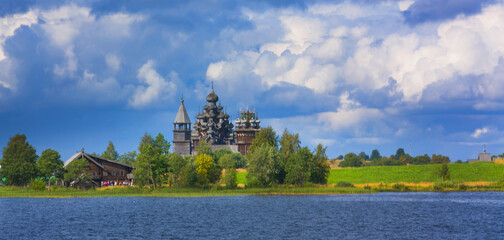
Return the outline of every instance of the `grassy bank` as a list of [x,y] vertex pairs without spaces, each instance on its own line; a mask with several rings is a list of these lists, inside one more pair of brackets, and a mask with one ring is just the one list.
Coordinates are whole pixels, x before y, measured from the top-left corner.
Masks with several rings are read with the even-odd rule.
[[131,187],[115,187],[106,189],[88,190],[77,190],[69,188],[64,188],[54,189],[50,191],[37,191],[28,189],[24,189],[16,187],[0,187],[0,197],[48,197],[55,198],[78,197],[126,197],[130,196],[143,197],[197,197],[220,196],[258,195],[306,195],[329,194],[347,194],[370,193],[376,192],[375,190],[360,188],[321,187],[288,187],[237,189],[224,189],[214,188],[210,189],[192,188],[184,188],[180,189],[174,188],[163,188],[152,190],[147,188]]
[[[416,183],[425,182],[437,182],[439,179],[435,172],[441,167],[437,164],[432,165],[421,165],[399,166],[383,166],[354,168],[332,169],[327,183],[334,184],[340,181],[347,181],[355,184],[364,183],[377,183],[381,182],[385,183],[406,182]],[[490,181],[498,181],[503,179],[504,169],[504,165],[495,164],[488,162],[476,162],[471,164],[463,163],[459,164],[455,163],[449,164],[449,167],[452,181],[459,182]]]
[[[436,174],[437,169],[442,165],[439,164],[434,164],[430,165],[391,166],[379,166],[369,167],[351,168],[331,169],[327,184],[335,184],[341,181],[349,182],[354,184],[375,183],[389,183],[406,182],[410,183],[435,182],[439,180]],[[449,164],[449,167],[452,181],[459,182],[492,181],[498,181],[503,179],[504,169],[504,165],[496,164],[488,162],[476,162],[471,164],[463,163],[459,164],[455,163]],[[238,183],[242,184],[246,184],[246,172],[238,172]]]

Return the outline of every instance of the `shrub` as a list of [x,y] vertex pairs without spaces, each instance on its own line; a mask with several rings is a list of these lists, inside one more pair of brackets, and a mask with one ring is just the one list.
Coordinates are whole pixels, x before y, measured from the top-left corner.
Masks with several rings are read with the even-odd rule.
[[354,185],[352,183],[344,181],[339,181],[336,185],[336,187],[354,187]]
[[30,189],[38,191],[41,191],[46,190],[46,182],[41,178],[37,180],[32,180],[30,184]]
[[392,185],[392,189],[401,191],[405,191],[409,190],[409,187],[403,184],[397,183]]

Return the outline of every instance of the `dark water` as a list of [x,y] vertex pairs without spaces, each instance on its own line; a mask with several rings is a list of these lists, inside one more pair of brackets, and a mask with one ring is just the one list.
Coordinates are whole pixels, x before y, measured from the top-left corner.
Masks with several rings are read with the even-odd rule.
[[504,192],[480,192],[478,193],[388,193],[357,195],[294,196],[249,196],[227,197],[177,198],[143,198],[139,197],[50,199],[46,198],[0,198],[0,239],[199,239],[504,239]]

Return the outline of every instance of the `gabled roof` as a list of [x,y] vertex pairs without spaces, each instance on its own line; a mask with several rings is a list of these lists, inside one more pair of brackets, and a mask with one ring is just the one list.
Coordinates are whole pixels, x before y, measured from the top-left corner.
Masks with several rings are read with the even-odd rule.
[[183,103],[184,103],[183,97],[181,100],[181,103],[177,114],[175,119],[174,123],[177,123],[190,124],[191,122],[185,107]]
[[103,169],[105,168],[100,164],[97,162],[100,160],[120,165],[131,168],[135,168],[134,167],[128,164],[123,163],[104,158],[90,154],[86,153],[83,151],[79,152],[78,152],[68,159],[64,164],[64,168],[65,168],[72,162],[77,159],[85,158],[91,161],[99,167]]

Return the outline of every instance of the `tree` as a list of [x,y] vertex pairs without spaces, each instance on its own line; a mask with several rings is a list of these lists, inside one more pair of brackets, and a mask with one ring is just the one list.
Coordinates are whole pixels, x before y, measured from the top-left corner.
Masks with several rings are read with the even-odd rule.
[[335,159],[339,160],[343,160],[344,158],[344,156],[342,155],[340,155]]
[[201,139],[197,147],[197,155],[201,155],[205,154],[209,156],[212,156],[212,151],[209,145],[206,141],[207,140]]
[[441,154],[439,155],[433,154],[431,160],[431,162],[435,164],[444,163],[449,163],[450,161],[449,157],[441,155]]
[[372,152],[370,159],[371,160],[373,160],[378,159],[378,160],[382,158],[382,157],[377,149],[374,149]]
[[285,129],[280,140],[280,151],[278,157],[280,167],[278,172],[275,178],[278,183],[284,183],[287,172],[286,169],[286,165],[289,160],[301,147],[301,143],[299,139],[299,134],[293,134],[289,133],[287,129]]
[[51,186],[51,179],[62,179],[64,176],[64,170],[63,168],[64,164],[59,153],[56,151],[49,148],[43,151],[40,157],[37,162],[37,167],[41,177],[48,181],[49,185],[49,191]]
[[232,157],[234,158],[236,163],[235,167],[238,168],[247,168],[247,161],[245,157],[239,153],[232,153]]
[[443,162],[441,167],[438,170],[438,175],[441,179],[443,182],[450,179],[450,172],[448,167],[448,163],[447,162]]
[[194,186],[197,181],[196,164],[195,166],[194,160],[192,156],[185,156],[184,160],[186,164],[184,166],[181,170],[179,178],[180,184],[183,187],[190,187]]
[[237,184],[236,166],[236,162],[232,154],[225,154],[220,158],[219,163],[224,170],[225,172],[223,178],[226,185],[226,187],[233,189],[236,188]]
[[4,179],[6,177],[5,184],[10,185],[25,186],[29,184],[31,179],[35,177],[37,173],[36,162],[37,157],[35,148],[30,145],[26,140],[26,136],[23,134],[16,134],[15,136],[11,137],[6,147],[3,148],[2,157],[0,161],[1,168],[0,169],[0,174]]
[[399,148],[399,150],[398,148],[395,155],[395,159],[398,160],[399,160],[401,156],[405,155],[405,152],[403,148]]
[[76,159],[71,162],[66,168],[66,172],[64,175],[64,179],[66,182],[70,182],[74,181],[79,182],[86,182],[91,180],[91,175],[87,172],[89,169],[89,163],[87,159],[85,158],[79,158],[81,159]]
[[134,165],[135,161],[136,161],[137,153],[136,151],[131,151],[129,152],[128,152],[119,156],[118,161],[124,163],[131,165]]
[[183,169],[187,163],[186,163],[185,159],[180,155],[175,153],[171,155],[169,159],[169,172],[171,177],[169,181],[169,185],[172,186],[172,184],[175,184],[177,188],[179,185],[179,178]]
[[256,148],[254,151],[247,155],[248,163],[247,173],[248,186],[255,186],[264,187],[272,185],[275,181],[275,177],[279,171],[280,165],[278,161],[278,150],[273,146],[268,145],[267,143]]
[[311,152],[307,147],[303,147],[296,151],[296,153],[289,157],[286,164],[285,169],[286,173],[285,182],[289,184],[293,184],[301,186],[310,179],[310,167],[311,161],[313,156]]
[[338,165],[341,167],[358,167],[362,166],[362,162],[360,157],[353,153],[347,153],[344,158],[344,160]]
[[330,167],[327,161],[328,159],[326,152],[327,147],[323,147],[323,145],[319,144],[316,149],[311,161],[312,161],[312,164],[310,164],[310,182],[318,184],[325,184],[327,183],[327,179],[330,173]]
[[398,160],[404,164],[405,166],[408,163],[412,162],[413,158],[408,154],[405,154],[401,156]]
[[369,158],[369,157],[365,152],[361,152],[358,156],[363,160],[368,160]]
[[109,143],[107,147],[106,151],[104,151],[101,155],[102,158],[104,158],[112,160],[117,160],[119,156],[118,152],[116,151],[113,143],[111,142],[113,141],[109,141]]
[[264,144],[271,146],[275,148],[278,148],[278,137],[275,132],[271,126],[267,126],[269,127],[263,128],[258,132],[257,132],[255,137],[252,142],[251,146],[249,148],[249,153],[252,153],[254,150],[258,148]]
[[218,149],[217,149],[213,152],[212,157],[219,165],[220,163],[220,158],[225,155],[227,154],[231,154],[233,153],[230,149],[224,148],[220,148]]
[[211,183],[215,182],[215,180],[212,175],[213,173],[213,169],[215,168],[215,164],[214,161],[211,156],[210,156],[206,154],[199,154],[195,159],[197,178],[197,179],[200,184],[200,185],[205,186]]
[[135,168],[133,171],[136,183],[140,186],[148,185],[152,184],[154,190],[168,172],[168,162],[170,145],[162,134],[158,134],[154,140],[151,135],[146,133],[141,139],[139,147],[139,152],[135,164]]

